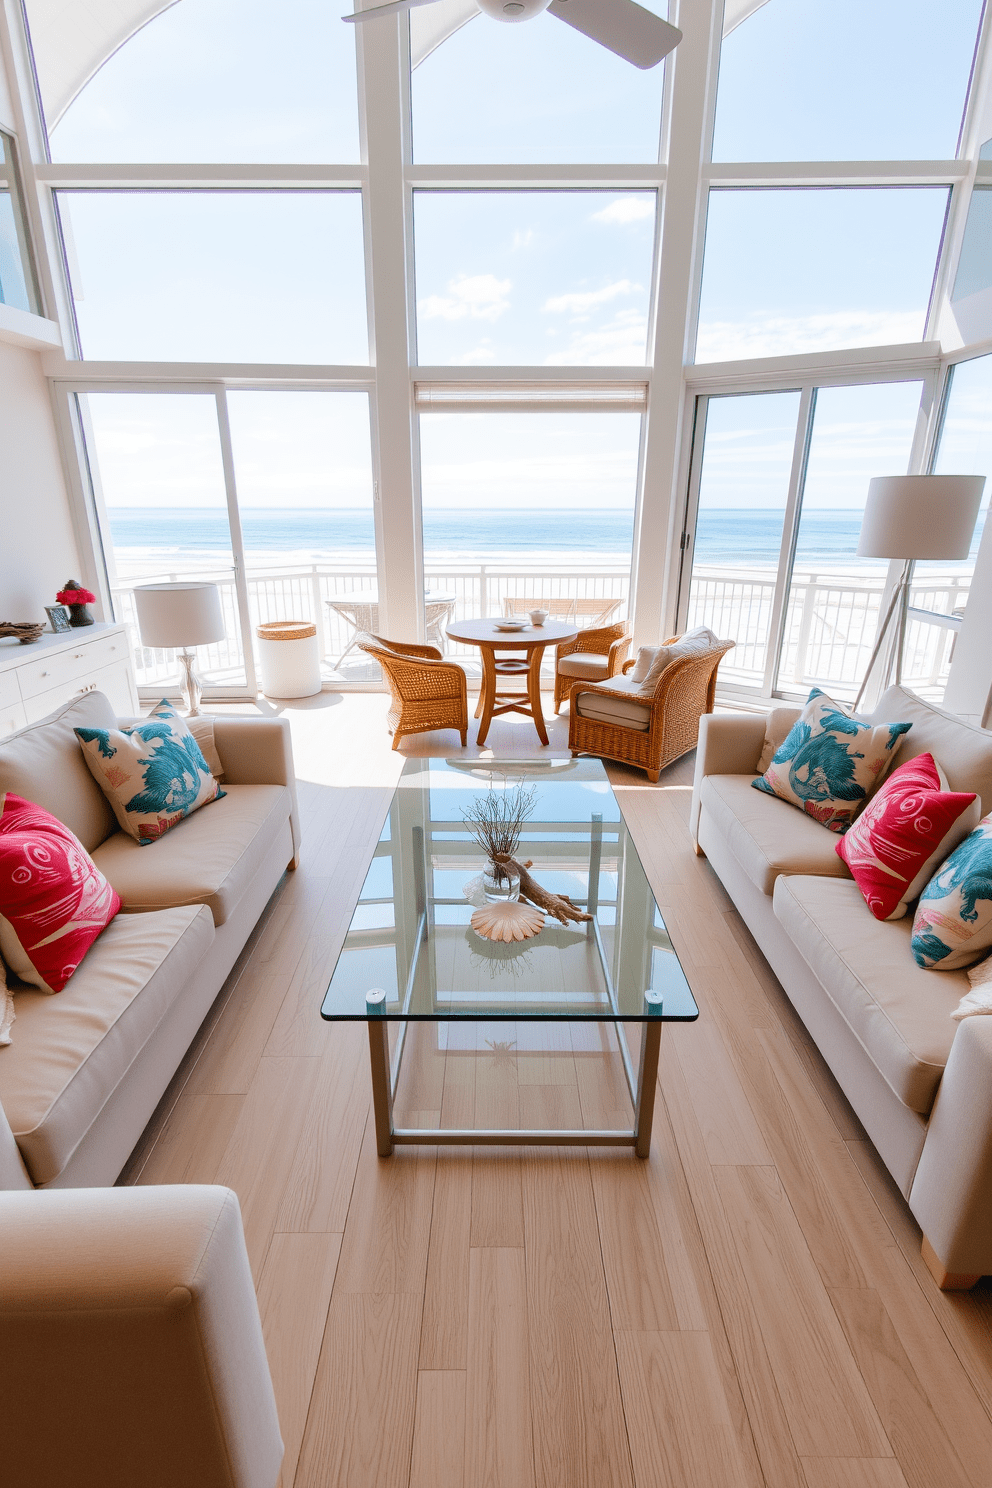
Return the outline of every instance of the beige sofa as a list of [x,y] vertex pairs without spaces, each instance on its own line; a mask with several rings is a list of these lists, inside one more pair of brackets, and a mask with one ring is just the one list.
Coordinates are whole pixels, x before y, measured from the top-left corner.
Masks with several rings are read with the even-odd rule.
[[119,830],[112,810],[90,774],[73,731],[74,726],[113,727],[117,722],[107,698],[93,691],[0,743],[0,792],[14,792],[45,807],[74,831],[123,900],[123,909],[97,940],[64,990],[53,997],[30,989],[17,991],[13,1042],[0,1052],[0,1189],[98,1186],[114,1183],[282,875],[298,861],[300,834],[289,730],[284,720],[237,718],[215,719],[214,736],[226,795],[195,813],[150,846],[140,845]]
[[[690,823],[697,850],[707,857],[784,987],[908,1203],[924,1233],[924,1254],[942,1286],[967,1285],[992,1271],[992,1018],[978,1016],[955,1022],[950,1015],[970,986],[965,971],[928,971],[917,967],[910,950],[912,916],[887,924],[874,919],[835,847],[838,838],[794,807],[751,788],[765,741],[765,715],[713,715],[702,719]],[[953,789],[977,791],[985,815],[992,810],[992,735],[927,704],[896,686],[883,695],[870,721],[912,721],[895,763],[930,750],[942,766]],[[778,743],[801,711],[779,709],[773,716]]]

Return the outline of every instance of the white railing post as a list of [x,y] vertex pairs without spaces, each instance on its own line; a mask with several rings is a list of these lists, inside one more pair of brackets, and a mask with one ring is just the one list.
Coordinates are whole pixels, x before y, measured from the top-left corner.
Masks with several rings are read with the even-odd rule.
[[311,598],[313,609],[313,618],[317,628],[318,652],[319,660],[324,661],[326,654],[325,630],[323,623],[323,611],[320,580],[320,576],[316,564],[311,564],[310,576]]

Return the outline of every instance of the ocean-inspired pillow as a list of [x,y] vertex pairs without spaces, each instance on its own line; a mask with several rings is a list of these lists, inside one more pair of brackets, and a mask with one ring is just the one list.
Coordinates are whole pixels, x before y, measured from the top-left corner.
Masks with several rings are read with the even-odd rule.
[[87,765],[108,799],[123,830],[144,846],[151,843],[198,808],[224,796],[188,726],[164,698],[146,721],[119,729],[75,728]]
[[45,809],[8,791],[0,799],[0,950],[9,968],[21,979],[49,994],[61,991],[91,945],[121,907],[122,902],[71,830]]
[[955,970],[977,962],[992,945],[992,816],[986,816],[940,867],[922,893],[913,925],[912,950],[917,963],[925,969]]
[[980,804],[975,794],[948,791],[946,777],[928,752],[894,769],[863,809],[845,835],[836,843],[836,853],[846,862],[873,915],[880,920],[895,920],[905,916],[909,902],[916,898],[952,850],[974,829],[980,818]]
[[779,748],[775,752],[765,773],[752,782],[754,787],[791,803],[836,833],[845,832],[863,805],[878,787],[892,765],[903,736],[913,727],[909,722],[874,725],[855,720],[821,690],[814,688],[802,713]]

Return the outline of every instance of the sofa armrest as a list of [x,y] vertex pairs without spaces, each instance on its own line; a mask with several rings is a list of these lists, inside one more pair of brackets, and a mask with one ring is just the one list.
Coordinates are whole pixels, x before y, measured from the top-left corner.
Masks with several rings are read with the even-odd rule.
[[700,791],[703,778],[708,775],[739,774],[755,773],[764,743],[766,718],[764,714],[706,714],[701,719],[696,755],[694,782],[689,824],[691,836],[698,852],[698,826],[700,807]]
[[287,786],[292,797],[291,823],[294,849],[294,868],[299,860],[301,834],[290,726],[288,720],[281,718],[218,717],[214,721],[214,742],[224,770],[223,780],[232,784],[277,784]]
[[[16,1141],[2,1108],[0,1108],[0,1191],[21,1190],[33,1190],[34,1186],[21,1157]],[[14,1026],[16,1035],[16,1021]]]
[[992,1274],[992,1016],[971,1016],[963,1020],[956,1032],[929,1123],[925,1143],[909,1197],[909,1205],[934,1251],[949,1273],[979,1275]]

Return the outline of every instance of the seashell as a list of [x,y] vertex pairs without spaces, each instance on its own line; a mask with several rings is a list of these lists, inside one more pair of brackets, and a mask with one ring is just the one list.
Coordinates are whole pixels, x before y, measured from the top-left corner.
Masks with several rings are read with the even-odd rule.
[[471,925],[481,937],[494,941],[510,942],[528,939],[538,934],[544,928],[545,918],[542,912],[529,905],[518,902],[507,902],[490,904],[475,911],[471,917]]

